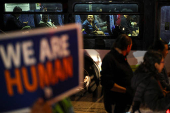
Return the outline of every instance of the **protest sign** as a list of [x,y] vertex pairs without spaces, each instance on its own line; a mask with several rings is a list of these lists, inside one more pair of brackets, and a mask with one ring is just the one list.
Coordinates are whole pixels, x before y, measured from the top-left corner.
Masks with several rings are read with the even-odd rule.
[[82,45],[82,40],[81,25],[75,24],[71,24],[60,27],[57,27],[57,29],[46,28],[29,31],[29,33],[17,32],[9,33],[5,35],[0,35],[0,87],[0,110],[1,112],[14,110],[29,107],[40,97],[46,98],[48,102],[52,104],[76,92],[77,88],[81,87],[81,83],[83,80],[83,62]]

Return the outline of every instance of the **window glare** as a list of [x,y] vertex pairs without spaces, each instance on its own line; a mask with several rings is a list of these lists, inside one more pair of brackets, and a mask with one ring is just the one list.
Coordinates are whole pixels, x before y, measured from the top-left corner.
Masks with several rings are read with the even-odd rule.
[[160,26],[160,37],[163,41],[164,40],[169,43],[168,45],[170,45],[170,27],[169,28],[170,24],[170,6],[163,6],[161,7],[161,11]]

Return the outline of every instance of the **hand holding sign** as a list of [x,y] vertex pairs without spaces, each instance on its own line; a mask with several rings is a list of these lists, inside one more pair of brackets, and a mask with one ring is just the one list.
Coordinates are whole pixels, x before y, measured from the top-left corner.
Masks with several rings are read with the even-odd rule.
[[50,106],[47,102],[43,102],[45,101],[41,98],[39,98],[34,104],[32,107],[31,112],[32,113],[52,113],[52,109],[51,104]]

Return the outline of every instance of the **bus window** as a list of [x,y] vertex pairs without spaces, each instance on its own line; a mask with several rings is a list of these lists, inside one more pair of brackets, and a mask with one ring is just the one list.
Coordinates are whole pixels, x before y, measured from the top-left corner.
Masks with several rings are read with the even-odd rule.
[[136,4],[76,4],[74,7],[74,12],[122,12],[127,9],[129,10],[127,11],[138,12],[138,5]]
[[[116,37],[121,33],[128,34],[126,35],[133,36],[138,36],[139,34],[139,20],[140,16],[135,14],[136,15],[131,15],[134,13],[138,12],[138,5],[136,4],[75,4],[74,8],[74,12],[78,12],[81,14],[77,15],[74,15],[74,21],[77,23],[81,23],[83,28],[82,31],[84,35],[91,36],[113,36],[110,38]],[[93,15],[89,13],[91,12],[96,12],[96,13],[100,12],[101,15]],[[104,13],[112,12],[114,12],[109,15]],[[83,13],[88,13],[90,14],[88,15],[83,15]]]
[[141,24],[143,16],[142,17],[142,12],[140,4],[138,7],[138,3],[94,3],[88,2],[90,3],[78,3],[74,4],[73,9],[73,16],[72,18],[74,23],[80,23],[82,26],[82,30],[84,41],[84,49],[110,49],[113,43],[118,36],[118,35],[122,34],[126,34],[129,36],[133,37],[133,41],[134,41],[132,49],[142,48],[142,44],[138,44],[141,42],[139,40],[141,39],[142,35],[140,32],[143,25]]
[[5,12],[13,12],[14,7],[17,6],[21,8],[23,12],[24,11],[28,11],[32,10],[38,12],[61,12],[63,11],[62,4],[60,3],[5,3]]
[[109,38],[111,38],[115,37],[121,33],[124,33],[130,36],[138,36],[139,34],[139,15],[92,15],[88,14],[90,15],[74,15],[75,23],[79,23],[82,24],[82,31],[84,35],[89,36],[114,36]]
[[160,37],[161,39],[166,41],[167,42],[168,42],[169,47],[170,45],[170,26],[169,28],[170,24],[170,12],[169,14],[170,10],[170,6],[162,6],[161,9],[161,16],[160,20],[161,18],[160,23]]
[[19,30],[31,29],[36,28],[43,27],[47,27],[58,28],[55,26],[60,26],[64,24],[64,16],[62,13],[63,10],[62,5],[61,3],[5,3],[4,16],[4,27],[3,31],[5,32]]
[[[137,3],[87,3],[78,3],[74,5],[73,10],[74,11],[73,16],[73,22],[82,24],[82,31],[84,38],[84,48],[87,49],[110,49],[115,39],[121,34],[127,34],[127,35],[135,38],[140,39],[136,37],[140,37],[139,34],[141,23],[140,24],[141,19],[141,15],[139,12],[139,8]],[[136,43],[132,46],[136,48],[137,44]]]

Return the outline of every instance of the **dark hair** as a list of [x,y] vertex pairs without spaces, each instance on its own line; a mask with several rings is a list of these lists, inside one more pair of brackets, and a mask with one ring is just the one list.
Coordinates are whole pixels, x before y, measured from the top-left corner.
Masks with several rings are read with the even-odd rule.
[[164,45],[169,43],[165,42],[167,41],[161,40],[156,40],[149,49],[149,50],[153,50],[158,51],[159,50],[163,51],[165,47]]
[[48,14],[42,14],[42,17],[48,17]]
[[128,46],[129,45],[133,42],[132,41],[131,37],[130,37],[125,34],[120,34],[122,35],[119,35],[114,44],[112,48],[119,48],[121,50],[126,50]]
[[146,52],[143,59],[144,60],[143,63],[142,62],[138,68],[137,68],[136,72],[142,69],[146,71],[147,72],[148,71],[152,73],[158,73],[158,71],[155,67],[155,63],[161,64],[160,63],[163,57],[161,53],[157,51],[150,50]]
[[19,6],[15,6],[13,10],[13,12],[21,12],[22,10]]

